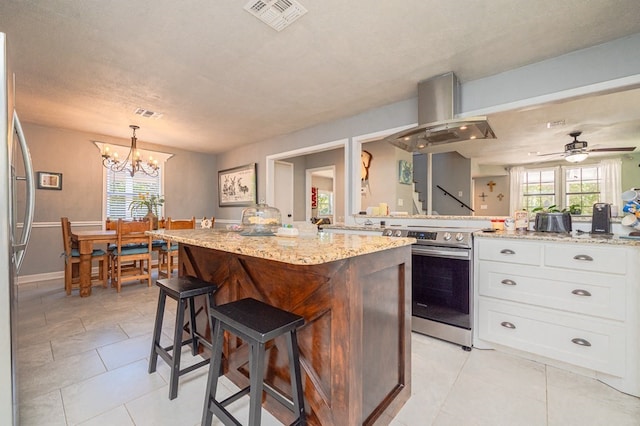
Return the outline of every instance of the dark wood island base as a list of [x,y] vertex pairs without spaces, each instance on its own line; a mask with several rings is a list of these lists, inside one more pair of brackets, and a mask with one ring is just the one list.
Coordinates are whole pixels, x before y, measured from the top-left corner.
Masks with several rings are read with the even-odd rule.
[[[323,263],[306,265],[288,263],[182,243],[179,248],[180,274],[192,275],[217,284],[219,289],[215,296],[217,304],[250,297],[305,317],[305,324],[298,333],[308,423],[312,425],[387,425],[411,396],[411,253],[408,245]],[[241,387],[248,385],[248,350],[241,340],[225,336],[224,355],[224,371],[227,377]],[[265,382],[287,394],[291,394],[286,346],[283,338],[267,349],[268,371]],[[263,406],[287,425],[292,421],[291,413],[265,393]],[[206,315],[200,315],[199,320],[206,322]]]

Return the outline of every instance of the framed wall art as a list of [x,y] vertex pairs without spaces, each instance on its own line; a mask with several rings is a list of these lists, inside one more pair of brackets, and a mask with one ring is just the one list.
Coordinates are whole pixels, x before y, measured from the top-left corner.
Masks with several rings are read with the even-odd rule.
[[249,206],[257,203],[257,194],[256,163],[247,164],[247,165],[225,170],[218,171],[218,198],[220,207],[235,206]]
[[411,162],[404,160],[399,160],[399,182],[403,184],[411,184],[413,180],[413,166]]
[[62,190],[62,173],[58,173],[38,171],[37,174],[37,188],[39,189]]

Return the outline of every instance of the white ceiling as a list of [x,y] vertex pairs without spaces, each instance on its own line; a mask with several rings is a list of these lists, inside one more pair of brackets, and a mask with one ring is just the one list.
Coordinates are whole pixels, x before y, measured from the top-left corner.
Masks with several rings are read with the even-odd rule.
[[[475,159],[479,165],[509,165],[539,163],[553,161],[563,161],[564,145],[573,141],[569,134],[574,131],[582,131],[577,140],[588,142],[588,149],[601,149],[613,147],[640,147],[640,89],[635,88],[624,91],[597,95],[543,105],[538,107],[497,113],[489,115],[489,122],[498,138],[492,139],[458,142],[436,147],[428,151],[433,153],[455,151],[468,158]],[[620,156],[630,152],[590,152],[589,157]]]
[[[221,152],[416,96],[417,81],[452,70],[463,83],[639,32],[639,0],[506,0],[478,1],[404,0],[400,1],[342,0],[299,0],[309,12],[279,33],[243,10],[244,0],[179,2],[174,0],[46,1],[0,1],[0,31],[5,32],[15,53],[12,58],[17,78],[17,105],[23,121],[129,139],[129,124],[139,124],[138,140],[203,152]],[[505,145],[519,147],[519,157],[528,149],[522,117],[515,128],[513,114],[503,113],[490,118],[499,140],[485,143],[482,150],[496,162]],[[575,117],[559,111],[552,113],[586,125],[608,124],[602,110],[590,110],[588,102]],[[568,128],[537,136],[538,126],[533,133],[537,139],[552,138],[555,151],[569,141]],[[142,118],[133,113],[138,106],[164,115],[159,119]],[[590,135],[586,126],[584,138],[593,146],[597,128]],[[630,107],[640,116],[637,92]],[[528,112],[538,121],[546,121],[534,110]],[[637,130],[637,124],[627,124]]]

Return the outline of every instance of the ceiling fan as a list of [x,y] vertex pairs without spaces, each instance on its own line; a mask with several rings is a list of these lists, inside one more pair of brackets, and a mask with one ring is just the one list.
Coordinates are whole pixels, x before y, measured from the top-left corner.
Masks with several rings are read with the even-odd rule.
[[582,132],[580,131],[575,131],[568,134],[575,139],[571,142],[565,145],[564,152],[560,152],[543,154],[538,154],[539,156],[558,155],[563,155],[566,161],[574,163],[580,162],[586,159],[591,152],[627,152],[634,151],[636,147],[620,147],[598,148],[588,149],[588,143],[585,141],[579,141],[578,138]]

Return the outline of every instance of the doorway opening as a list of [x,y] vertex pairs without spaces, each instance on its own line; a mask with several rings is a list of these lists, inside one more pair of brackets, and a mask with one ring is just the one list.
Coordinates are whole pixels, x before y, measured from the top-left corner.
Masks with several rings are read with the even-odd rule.
[[306,185],[305,208],[306,213],[305,218],[307,221],[315,219],[329,219],[331,223],[336,223],[336,218],[340,223],[344,222],[344,216],[336,216],[335,196],[336,192],[335,166],[328,166],[309,169],[306,170],[305,187]]
[[[349,148],[349,138],[336,141],[266,156],[266,200],[269,205],[280,208],[276,203],[278,199],[282,198],[279,193],[291,187],[281,181],[281,175],[276,185],[276,162],[285,162],[293,164],[293,170],[291,178],[294,191],[289,190],[293,195],[293,207],[292,221],[307,221],[312,217],[307,210],[307,203],[310,203],[311,181],[306,175],[306,169],[334,167],[333,176],[333,188],[334,218],[343,217],[348,210],[350,181],[345,172],[348,168]],[[330,164],[323,164],[323,158],[331,156]],[[317,165],[316,158],[321,164]]]

